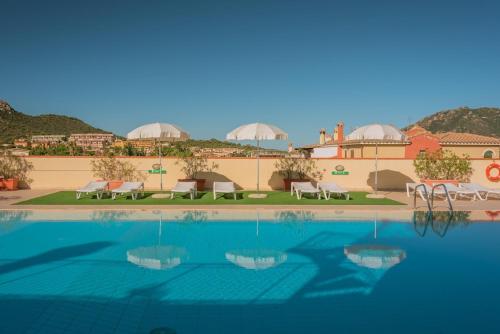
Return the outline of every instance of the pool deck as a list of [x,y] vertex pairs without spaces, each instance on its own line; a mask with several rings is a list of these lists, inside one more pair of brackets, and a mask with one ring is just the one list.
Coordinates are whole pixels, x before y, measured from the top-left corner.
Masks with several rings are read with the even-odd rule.
[[[45,195],[59,190],[21,190],[9,192],[4,191],[0,193],[0,210],[25,210],[29,209],[44,210],[63,210],[67,209],[72,210],[121,210],[125,209],[130,210],[210,210],[252,210],[256,209],[263,210],[306,210],[329,211],[333,210],[352,211],[413,211],[413,196],[407,197],[406,192],[381,192],[387,197],[407,205],[335,205],[329,206],[321,205],[302,205],[298,206],[290,205],[170,205],[166,206],[160,205],[136,205],[132,206],[122,205],[98,205],[100,206],[89,205],[12,205],[19,202]],[[500,211],[500,199],[495,198],[485,201],[481,201],[461,200],[453,201],[453,207],[455,211]],[[435,211],[447,211],[446,201],[440,200],[435,200]],[[417,209],[422,210],[426,210],[428,205],[418,197],[417,204]]]

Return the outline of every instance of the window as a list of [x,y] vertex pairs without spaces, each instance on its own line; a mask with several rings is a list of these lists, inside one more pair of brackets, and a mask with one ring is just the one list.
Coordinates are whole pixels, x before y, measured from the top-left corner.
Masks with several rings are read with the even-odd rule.
[[491,150],[487,150],[483,153],[483,157],[488,159],[492,159],[494,156],[494,152]]

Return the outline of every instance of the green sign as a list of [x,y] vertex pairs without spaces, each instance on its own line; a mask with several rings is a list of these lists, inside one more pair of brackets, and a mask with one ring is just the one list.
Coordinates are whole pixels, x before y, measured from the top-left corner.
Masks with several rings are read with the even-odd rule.
[[152,174],[166,174],[166,170],[164,169],[151,169],[147,171],[149,172],[147,173]]
[[344,170],[340,171],[334,170],[336,171],[332,171],[331,174],[334,175],[349,175],[349,172]]

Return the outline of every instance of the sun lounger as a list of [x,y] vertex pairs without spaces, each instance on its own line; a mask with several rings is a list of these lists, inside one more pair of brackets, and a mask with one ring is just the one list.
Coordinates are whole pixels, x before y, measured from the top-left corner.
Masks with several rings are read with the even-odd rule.
[[319,182],[318,185],[318,189],[322,191],[325,199],[329,200],[331,196],[331,194],[336,194],[340,196],[344,196],[348,201],[349,199],[349,191],[337,185],[336,183],[332,182]]
[[[467,196],[471,196],[471,199],[474,200],[476,199],[476,192],[472,191],[462,188],[460,188],[455,185],[451,183],[444,183],[444,184],[449,195],[451,200],[454,201],[460,196],[466,197]],[[434,197],[446,197],[446,190],[441,186],[434,189]],[[420,196],[424,201],[427,200],[423,191],[419,187],[418,192]],[[431,187],[426,184],[425,183],[425,187],[427,191],[428,196],[431,196],[432,191],[432,187]]]
[[407,197],[410,197],[410,194],[414,192],[416,187],[419,183],[409,182],[407,183],[406,184],[406,189]]
[[315,187],[313,186],[311,182],[293,182],[293,187],[295,191],[296,195],[299,200],[301,199],[303,194],[312,194],[317,195],[318,199],[321,199],[321,191]]
[[217,193],[221,193],[225,194],[228,193],[232,193],[235,200],[237,199],[236,190],[233,182],[214,182],[213,185],[213,191],[214,201],[217,197]]
[[131,194],[132,200],[136,200],[141,193],[144,194],[144,186],[143,182],[124,182],[120,187],[112,190],[112,199],[115,200],[118,194],[119,195],[124,195]]
[[452,199],[455,200],[459,197],[465,197],[470,196],[471,200],[475,201],[477,196],[475,191],[462,188],[461,188],[457,186],[452,183],[445,183],[446,189],[449,191],[447,192],[454,195]]
[[500,189],[496,189],[485,187],[481,185],[474,183],[461,183],[460,182],[459,187],[470,191],[474,191],[475,192],[477,197],[481,200],[487,200],[490,195],[496,196],[500,197]]
[[192,199],[193,201],[196,196],[197,192],[197,186],[195,181],[179,181],[171,191],[171,195],[170,199],[174,199],[176,193],[180,193],[184,194],[189,193],[190,197],[191,201]]
[[[451,183],[444,183],[452,200],[455,200],[460,196],[464,197],[471,196],[471,200],[475,200],[476,198],[476,192],[462,188],[459,187]],[[444,189],[441,188],[443,187],[441,187],[436,188],[434,192],[436,196],[436,194],[445,196]]]
[[84,187],[80,189],[76,190],[76,198],[77,200],[81,198],[82,194],[88,195],[91,194],[95,193],[97,197],[97,199],[101,199],[103,194],[106,190],[108,183],[107,181],[91,181]]

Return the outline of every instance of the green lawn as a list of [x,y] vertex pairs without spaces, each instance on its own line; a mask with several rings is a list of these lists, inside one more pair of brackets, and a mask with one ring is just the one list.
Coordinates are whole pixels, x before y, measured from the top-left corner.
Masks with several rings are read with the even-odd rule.
[[71,191],[61,191],[46,195],[15,204],[24,205],[249,205],[253,204],[262,205],[401,205],[402,203],[389,199],[370,199],[366,198],[367,192],[350,192],[351,198],[349,200],[334,198],[327,200],[319,200],[315,198],[303,198],[299,200],[294,196],[292,197],[289,192],[263,192],[268,194],[268,197],[264,199],[256,199],[248,198],[248,194],[253,192],[242,191],[238,195],[238,199],[234,200],[231,194],[214,200],[212,192],[200,192],[197,199],[193,200],[186,198],[177,197],[173,200],[167,199],[155,199],[150,196],[155,192],[146,192],[144,197],[134,201],[129,198],[120,197],[113,201],[108,197],[98,200],[94,197],[84,197],[79,200],[75,199],[75,192]]

